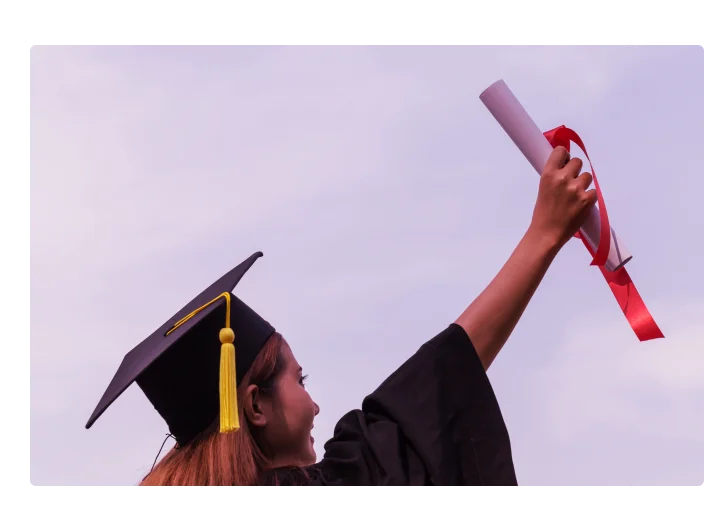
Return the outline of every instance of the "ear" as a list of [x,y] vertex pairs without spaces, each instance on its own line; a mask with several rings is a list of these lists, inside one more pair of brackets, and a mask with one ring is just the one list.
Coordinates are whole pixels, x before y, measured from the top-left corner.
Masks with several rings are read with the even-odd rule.
[[246,390],[244,396],[244,400],[242,403],[244,413],[250,425],[257,427],[264,427],[267,423],[267,414],[266,410],[267,404],[263,401],[262,394],[258,387],[255,385],[249,385]]

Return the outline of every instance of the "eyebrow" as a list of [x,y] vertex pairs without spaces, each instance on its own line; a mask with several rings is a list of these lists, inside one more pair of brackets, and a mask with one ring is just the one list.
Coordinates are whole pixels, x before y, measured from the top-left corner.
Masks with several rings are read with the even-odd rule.
[[303,370],[301,366],[299,366],[297,370],[297,372],[302,372],[302,370]]

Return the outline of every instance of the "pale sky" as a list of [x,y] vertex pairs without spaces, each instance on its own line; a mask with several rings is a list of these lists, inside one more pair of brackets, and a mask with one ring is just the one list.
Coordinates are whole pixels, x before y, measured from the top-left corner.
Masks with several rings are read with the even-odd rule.
[[264,253],[235,291],[283,333],[309,377],[308,389],[321,407],[315,430],[319,456],[337,421],[425,342],[452,322],[499,270],[528,225],[537,191],[538,177],[477,97],[484,88],[502,77],[544,131],[565,123],[581,135],[595,164],[612,224],[635,256],[627,268],[666,339],[639,343],[582,244],[572,240],[557,258],[518,327],[489,372],[510,433],[519,485],[699,485],[704,481],[704,284],[703,234],[704,50],[700,47],[406,47],[371,48],[35,47],[31,53],[31,480],[33,484],[133,485],[149,470],[168,429],[135,384],[87,431],[83,427],[125,354],[219,276],[258,249]]

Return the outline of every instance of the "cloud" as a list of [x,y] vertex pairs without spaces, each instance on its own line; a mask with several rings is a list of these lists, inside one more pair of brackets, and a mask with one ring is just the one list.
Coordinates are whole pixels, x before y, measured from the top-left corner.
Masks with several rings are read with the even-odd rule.
[[624,318],[614,312],[583,314],[565,332],[563,342],[558,346],[550,364],[537,379],[539,384],[550,380],[552,396],[547,403],[548,426],[551,432],[563,441],[575,439],[596,427],[611,427],[631,433],[673,440],[704,441],[704,421],[701,414],[704,403],[704,318],[704,301],[697,299],[684,300],[650,301],[648,305],[665,335],[666,339],[641,343],[634,337]]
[[[683,470],[678,481],[671,469],[678,466],[686,467],[685,460],[695,463],[689,447],[704,443],[704,421],[700,418],[704,401],[704,357],[701,352],[704,339],[704,301],[700,299],[671,299],[664,301],[650,300],[648,306],[666,336],[664,340],[639,342],[623,318],[613,313],[584,313],[568,327],[549,364],[530,373],[532,390],[540,394],[536,420],[544,426],[546,436],[560,452],[568,445],[591,445],[599,454],[591,470],[587,469],[572,477],[577,482],[591,481],[595,485],[609,473],[620,476],[619,485],[625,485],[627,478],[630,485],[673,485],[704,484],[704,473]],[[649,460],[649,471],[640,476],[636,467],[620,473],[618,467],[634,456],[644,464],[643,457]],[[629,446],[620,463],[614,462],[614,453]]]

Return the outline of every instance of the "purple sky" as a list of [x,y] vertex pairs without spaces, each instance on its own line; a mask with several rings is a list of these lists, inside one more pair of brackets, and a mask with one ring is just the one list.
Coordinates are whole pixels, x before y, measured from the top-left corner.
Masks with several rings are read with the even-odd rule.
[[537,175],[479,101],[479,92],[502,77],[544,131],[564,123],[580,133],[593,159],[614,227],[635,256],[627,269],[667,338],[639,344],[581,243],[572,241],[558,257],[515,332],[489,372],[511,434],[517,474],[520,484],[701,484],[704,480],[704,281],[696,271],[704,268],[702,203],[704,152],[704,50],[700,47],[392,47],[378,48],[34,47],[31,53],[31,478],[33,484],[134,484],[148,471],[168,429],[135,384],[87,432],[83,427],[124,355],[218,276],[258,249],[265,253],[235,291],[283,333],[309,376],[309,390],[321,407],[315,434],[319,451],[339,419],[428,339],[452,322],[496,274],[529,223],[537,188]]

